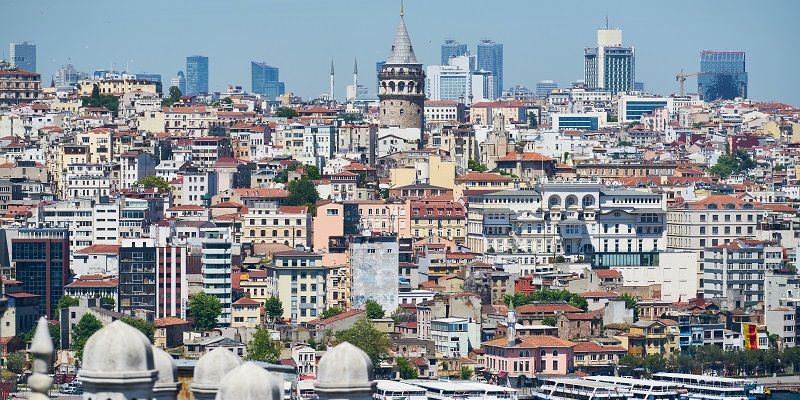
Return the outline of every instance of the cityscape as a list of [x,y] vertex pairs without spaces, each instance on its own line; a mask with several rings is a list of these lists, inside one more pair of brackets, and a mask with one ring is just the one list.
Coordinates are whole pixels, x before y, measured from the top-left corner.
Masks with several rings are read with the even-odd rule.
[[[311,15],[301,31],[270,30],[263,45],[292,40],[292,52],[237,54],[237,72],[220,69],[219,49],[169,35],[170,56],[134,52],[124,62],[99,63],[95,42],[60,39],[73,56],[12,24],[8,54],[0,59],[0,332],[2,338],[0,398],[171,399],[688,399],[787,399],[800,394],[800,272],[800,111],[796,77],[777,76],[763,61],[764,48],[745,41],[732,48],[713,37],[663,50],[672,73],[654,65],[651,33],[626,29],[626,11],[592,16],[592,28],[571,31],[588,34],[546,63],[521,76],[519,42],[504,29],[474,26],[468,35],[423,25],[438,6],[402,1],[373,7],[385,14],[359,28],[371,38],[335,53],[306,52],[308,29],[324,44],[328,41]],[[227,30],[233,52],[248,30],[243,23],[239,32]],[[145,42],[158,32],[145,29],[135,33]],[[275,6],[273,19],[283,15],[285,5]],[[199,1],[197,13],[211,12]],[[381,49],[363,49],[374,40]]]

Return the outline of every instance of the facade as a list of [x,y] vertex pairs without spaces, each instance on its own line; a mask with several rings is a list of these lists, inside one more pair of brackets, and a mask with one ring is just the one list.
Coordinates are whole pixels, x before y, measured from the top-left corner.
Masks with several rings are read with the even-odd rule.
[[493,92],[486,95],[491,99],[496,99],[502,97],[503,83],[503,45],[484,38],[477,46],[477,54],[478,60],[477,69],[490,72],[492,79]]
[[352,275],[351,296],[351,307],[358,308],[363,306],[370,299],[377,301],[386,310],[396,310],[399,304],[398,296],[399,288],[399,244],[396,236],[356,236],[350,244],[350,267]]
[[598,46],[593,48],[585,48],[584,55],[584,79],[588,88],[593,89],[603,89],[614,93],[632,91],[634,87],[635,71],[635,52],[634,47],[622,47],[622,31],[618,29],[607,28],[598,30]]
[[783,249],[778,242],[767,242],[755,240],[733,240],[733,241],[705,249],[704,272],[704,288],[705,298],[727,298],[730,304],[736,308],[753,306],[765,300],[764,285],[765,272],[783,268]]
[[10,58],[11,66],[23,71],[36,72],[37,65],[36,54],[36,45],[26,42],[19,43],[10,43]]
[[[186,91],[187,89],[186,84],[186,80],[185,76],[183,72],[179,70],[174,78],[171,79],[170,84],[170,88],[174,86],[179,88],[182,94],[187,95]],[[167,88],[166,93],[169,93],[169,90]]]
[[267,99],[271,101],[275,100],[278,96],[282,96],[285,92],[285,84],[279,81],[279,68],[271,66],[263,62],[259,62],[251,61],[251,75],[252,93],[264,95]]
[[26,292],[39,296],[39,315],[45,315],[49,318],[54,318],[58,302],[63,295],[69,279],[69,257],[70,251],[69,230],[61,228],[41,228],[39,229],[20,229],[17,238],[11,239],[11,260],[16,267],[16,279],[23,283]]
[[303,323],[316,319],[326,307],[325,301],[326,289],[326,268],[322,266],[322,256],[315,253],[292,250],[281,252],[273,253],[273,262],[267,265],[267,274],[274,283],[272,295],[277,296],[281,301],[284,311],[283,318],[295,324]]
[[186,72],[186,91],[185,95],[194,96],[204,93],[208,93],[209,68],[208,61],[208,57],[196,55],[196,56],[187,57]]
[[259,302],[246,297],[245,297],[238,300],[232,304],[231,319],[232,317],[231,327],[234,328],[242,327],[251,328],[256,328],[261,326],[262,321],[261,314],[261,307]]
[[551,80],[544,80],[536,83],[536,98],[546,98],[550,94],[557,90],[558,90],[558,83]]
[[475,102],[482,102],[492,98],[494,91],[494,80],[489,78],[489,74],[484,71],[476,70],[475,57],[462,55],[450,58],[448,64],[427,66],[426,91],[429,101],[455,101],[469,105]]
[[420,136],[424,128],[423,115],[425,95],[425,73],[420,62],[418,64],[401,12],[401,17],[390,52],[378,75],[379,81],[379,87],[378,96],[380,100],[380,125],[385,126],[397,126],[401,128],[413,128],[420,129]]
[[231,324],[231,315],[232,293],[231,264],[234,250],[238,252],[239,248],[234,248],[229,228],[206,228],[202,232],[202,270],[201,268],[203,291],[207,294],[218,298],[222,304],[222,313],[217,319],[218,325],[225,326]]
[[466,55],[468,51],[467,48],[467,44],[463,44],[458,42],[453,39],[446,39],[441,46],[441,65],[448,65],[451,57],[456,57]]
[[464,318],[443,318],[441,319],[435,319],[431,321],[431,336],[434,342],[436,353],[446,358],[467,357],[470,349],[469,320]]
[[154,240],[145,238],[123,239],[119,252],[119,294],[118,309],[121,313],[129,314],[137,310],[144,310],[155,313],[157,305],[157,280],[158,268],[156,260],[157,249]]
[[0,69],[0,100],[0,106],[6,106],[17,105],[23,103],[29,103],[42,98],[41,74],[22,70],[6,69]]
[[552,336],[521,336],[511,342],[506,338],[497,339],[482,343],[485,350],[485,364],[488,371],[493,375],[517,378],[523,375],[530,377],[542,375],[566,375],[574,366],[574,350],[575,343]]
[[698,83],[698,91],[706,102],[711,102],[717,100],[732,100],[738,97],[747,98],[748,75],[745,66],[746,57],[744,52],[726,52],[704,51],[701,53],[700,68],[701,74],[697,75]]

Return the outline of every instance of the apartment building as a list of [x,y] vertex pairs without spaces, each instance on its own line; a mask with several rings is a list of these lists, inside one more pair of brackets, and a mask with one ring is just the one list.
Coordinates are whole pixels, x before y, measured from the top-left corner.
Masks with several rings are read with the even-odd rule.
[[310,247],[312,243],[311,239],[312,215],[308,212],[308,208],[304,206],[280,206],[278,200],[271,201],[261,201],[249,207],[247,213],[243,215],[241,243],[278,243],[293,247],[301,246]]
[[440,237],[460,243],[464,243],[466,235],[466,207],[462,204],[458,202],[448,201],[429,201],[410,201],[410,214],[411,225],[410,227],[413,237],[423,238],[430,237]]
[[294,324],[304,323],[316,319],[326,306],[325,296],[327,291],[325,287],[327,269],[322,266],[322,256],[315,253],[293,250],[274,253],[272,262],[266,265],[267,273],[274,282],[276,292],[271,294],[279,297],[283,305],[284,311],[283,318],[290,320]]
[[765,275],[768,271],[772,271],[783,268],[783,249],[779,243],[754,240],[742,240],[738,239],[712,247],[705,248],[704,271],[704,288],[705,298],[725,298],[732,307],[749,307],[765,300]]

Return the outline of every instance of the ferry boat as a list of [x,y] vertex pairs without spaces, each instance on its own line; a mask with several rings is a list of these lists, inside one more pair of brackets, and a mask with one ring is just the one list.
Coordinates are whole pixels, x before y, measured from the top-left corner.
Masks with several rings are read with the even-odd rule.
[[759,384],[752,380],[689,374],[671,373],[654,373],[652,379],[661,382],[667,382],[676,384],[687,391],[685,398],[692,400],[755,400],[758,393],[763,391],[763,385]]
[[532,394],[534,399],[545,400],[563,400],[567,399],[580,400],[629,400],[633,399],[632,393],[624,386],[604,382],[573,378],[567,378],[563,379],[546,379],[544,384],[535,390]]
[[425,389],[412,385],[406,383],[388,380],[377,380],[377,387],[373,398],[377,400],[427,400],[426,391]]
[[680,388],[678,384],[646,379],[636,379],[628,377],[602,376],[587,376],[582,379],[599,382],[603,382],[626,388],[631,392],[633,399],[650,400],[680,400],[687,391]]

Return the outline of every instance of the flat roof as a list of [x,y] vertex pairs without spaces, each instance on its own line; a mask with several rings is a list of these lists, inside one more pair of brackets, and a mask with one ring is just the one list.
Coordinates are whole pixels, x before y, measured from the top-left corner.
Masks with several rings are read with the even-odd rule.
[[399,391],[412,391],[425,392],[425,389],[418,386],[412,385],[407,383],[388,380],[376,380],[378,390]]

